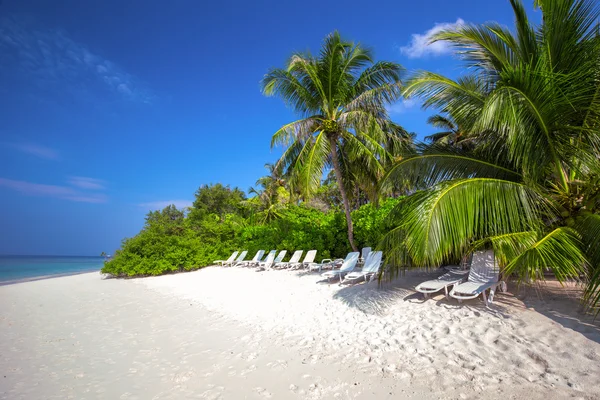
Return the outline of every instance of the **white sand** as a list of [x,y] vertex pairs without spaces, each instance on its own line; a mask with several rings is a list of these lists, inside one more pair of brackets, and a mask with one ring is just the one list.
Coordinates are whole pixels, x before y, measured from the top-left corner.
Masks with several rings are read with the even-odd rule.
[[279,399],[494,398],[503,399],[600,398],[600,325],[574,311],[578,291],[574,288],[558,290],[553,284],[544,291],[541,301],[535,293],[497,296],[495,304],[487,310],[479,299],[460,304],[440,296],[424,301],[409,288],[430,275],[413,273],[381,288],[374,283],[341,288],[334,284],[316,284],[319,276],[287,271],[268,271],[259,273],[246,269],[207,268],[197,272],[136,280],[100,280],[98,274],[87,274],[0,287],[0,399],[178,399],[189,398],[214,399]]

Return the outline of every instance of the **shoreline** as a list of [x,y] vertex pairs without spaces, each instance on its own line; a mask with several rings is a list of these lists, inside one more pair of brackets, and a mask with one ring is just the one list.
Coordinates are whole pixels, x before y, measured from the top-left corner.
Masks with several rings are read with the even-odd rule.
[[0,281],[0,287],[3,286],[13,285],[22,283],[33,282],[37,281],[71,276],[76,275],[87,274],[91,274],[96,272],[100,273],[101,269],[93,269],[89,270],[85,270],[73,272],[46,275],[20,279],[5,281]]

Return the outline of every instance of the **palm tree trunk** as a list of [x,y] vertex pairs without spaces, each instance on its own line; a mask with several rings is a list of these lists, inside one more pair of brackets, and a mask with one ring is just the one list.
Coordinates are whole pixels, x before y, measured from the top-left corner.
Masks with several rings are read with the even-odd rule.
[[350,244],[353,251],[358,251],[358,250],[354,242],[353,231],[353,226],[351,218],[350,208],[348,199],[346,191],[343,182],[342,174],[340,166],[339,161],[336,143],[335,139],[330,138],[331,153],[333,166],[336,177],[338,183],[338,187],[340,191],[342,198],[347,223],[348,233],[348,239]]

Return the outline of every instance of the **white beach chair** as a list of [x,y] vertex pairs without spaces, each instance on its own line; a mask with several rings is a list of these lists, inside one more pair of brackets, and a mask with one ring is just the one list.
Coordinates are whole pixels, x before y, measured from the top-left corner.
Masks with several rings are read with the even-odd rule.
[[[499,280],[499,268],[492,250],[474,252],[467,282],[458,284],[453,287],[449,294],[452,297],[458,299],[460,303],[463,300],[473,299],[477,297],[481,294],[486,305],[492,304],[497,286],[500,285],[501,289],[505,291],[505,283]],[[490,289],[489,297],[486,297],[485,290]]]
[[235,261],[228,262],[224,262],[223,265],[224,266],[233,266],[239,264],[237,263],[243,262],[248,252],[249,251],[242,251],[239,256],[235,259]]
[[317,252],[317,250],[309,250],[306,254],[304,260],[301,262],[294,263],[290,263],[288,267],[292,269],[297,269],[305,267],[310,267],[310,265],[314,264],[314,260],[316,256]]
[[243,266],[256,265],[256,263],[260,262],[261,259],[265,252],[264,250],[258,250],[254,257],[253,256],[252,260],[246,261],[242,261],[238,263],[235,264],[235,266]]
[[358,262],[360,264],[364,264],[368,256],[371,252],[371,247],[364,247],[363,249],[362,247],[361,255]]
[[237,256],[239,252],[240,251],[236,251],[232,253],[232,255],[226,260],[215,260],[214,262],[215,264],[219,264],[222,266],[227,263],[230,263],[234,261]]
[[263,270],[270,267],[274,263],[276,254],[276,250],[271,250],[268,254],[264,261],[258,263],[258,268],[259,270]]
[[309,263],[308,268],[309,272],[311,272],[317,270],[320,272],[324,269],[333,269],[337,267],[338,266],[340,266],[348,259],[349,255],[344,259],[339,258],[337,259],[331,259],[327,258],[322,260],[321,263]]
[[347,274],[344,279],[340,284],[346,283],[350,281],[354,281],[363,278],[366,282],[368,277],[372,281],[377,274],[382,263],[382,251],[376,251],[374,252],[370,252],[367,256],[364,266],[361,271],[354,271]]
[[339,270],[335,270],[327,271],[320,275],[328,279],[329,280],[336,277],[339,277],[341,283],[343,277],[354,269],[358,261],[360,254],[359,252],[350,252],[347,256]]
[[294,252],[292,256],[288,262],[279,262],[274,265],[274,268],[288,268],[291,264],[295,264],[299,262],[301,257],[303,253],[303,250],[298,250]]
[[448,288],[455,285],[465,281],[468,275],[469,270],[452,270],[435,279],[424,282],[415,287],[415,290],[423,294],[426,299],[430,294],[435,293],[443,289],[444,289],[446,298],[449,298]]
[[287,250],[283,250],[279,252],[279,254],[275,258],[271,264],[264,267],[269,268],[270,268],[279,263],[281,263],[287,253]]

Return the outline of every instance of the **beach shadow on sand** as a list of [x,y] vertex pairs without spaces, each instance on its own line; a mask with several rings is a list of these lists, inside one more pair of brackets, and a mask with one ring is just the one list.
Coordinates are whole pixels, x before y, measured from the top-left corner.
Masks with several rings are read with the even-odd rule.
[[565,328],[578,332],[590,340],[600,343],[600,318],[595,318],[591,315],[582,312],[580,300],[583,289],[579,286],[571,285],[562,286],[556,282],[551,281],[534,286],[519,285],[509,281],[509,293],[497,293],[492,304],[488,306],[479,298],[460,303],[454,299],[446,299],[443,294],[425,299],[421,293],[415,292],[414,287],[419,283],[440,275],[439,271],[434,272],[424,271],[416,271],[397,277],[391,281],[373,282],[344,286],[333,294],[333,298],[342,302],[367,314],[382,315],[399,300],[413,303],[434,302],[437,306],[449,309],[463,308],[472,311],[475,316],[485,313],[490,314],[498,318],[511,318],[509,309],[517,308],[534,310],[559,324]]
[[528,308],[536,311],[566,328],[577,332],[596,343],[600,343],[600,316],[596,318],[589,313],[584,312],[581,301],[583,290],[583,286],[570,283],[562,286],[556,281],[548,281],[534,285],[522,285],[515,288],[515,296],[521,304]]

